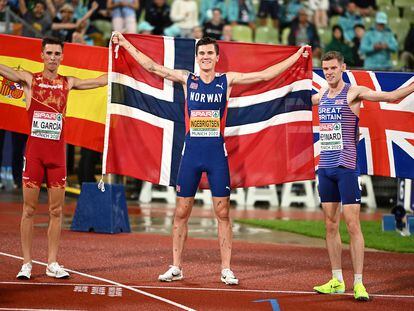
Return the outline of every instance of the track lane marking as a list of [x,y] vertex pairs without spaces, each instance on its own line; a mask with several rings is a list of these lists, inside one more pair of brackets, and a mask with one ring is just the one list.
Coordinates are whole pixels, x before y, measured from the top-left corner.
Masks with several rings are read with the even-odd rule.
[[[143,295],[163,302],[177,307],[187,311],[194,311],[196,310],[186,306],[170,300],[141,290],[134,288],[130,286],[107,279],[80,272],[78,271],[64,268],[69,272],[100,281],[114,285]],[[2,252],[0,252],[0,256],[1,255],[12,258],[17,259],[23,260],[23,258],[19,256],[14,255]],[[39,261],[32,260],[32,262],[43,266],[47,266],[47,264]]]
[[[218,291],[255,293],[269,293],[292,294],[308,294],[321,295],[312,291],[289,291],[283,290],[249,289],[220,288],[209,288],[187,287],[158,286],[148,286],[130,285],[131,288],[154,289],[163,289],[203,291]],[[113,285],[101,284],[65,283],[54,283],[42,282],[38,283],[26,282],[22,281],[22,282],[17,281],[13,282],[7,281],[3,281],[5,282],[0,282],[0,284],[11,285],[28,285],[51,286],[103,286],[108,287]],[[414,299],[414,295],[406,295],[374,294],[369,295],[374,297],[389,298],[393,298]],[[353,293],[345,293],[341,294],[334,294],[339,295],[353,296]]]

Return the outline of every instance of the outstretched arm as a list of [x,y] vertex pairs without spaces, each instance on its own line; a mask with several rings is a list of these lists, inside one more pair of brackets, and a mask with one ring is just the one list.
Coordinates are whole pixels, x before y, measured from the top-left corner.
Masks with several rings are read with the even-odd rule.
[[356,86],[357,90],[357,98],[360,100],[378,101],[393,102],[397,100],[405,97],[414,92],[414,82],[412,84],[406,87],[389,92],[381,91],[375,91],[363,86]]
[[90,89],[101,87],[107,85],[108,81],[108,76],[109,75],[105,74],[96,78],[90,79],[81,79],[73,77],[68,77],[69,87],[69,89],[85,90]]
[[32,77],[32,74],[26,71],[19,70],[15,70],[5,65],[0,64],[0,75],[11,81],[16,82],[22,84],[30,85]]
[[118,32],[114,32],[112,39],[114,45],[120,44],[118,45],[124,48],[144,69],[161,77],[170,80],[174,82],[178,82],[182,84],[186,83],[189,73],[188,71],[184,70],[176,70],[168,68],[158,64],[137,49],[129,42],[125,38],[122,34]]
[[237,84],[248,84],[271,80],[283,72],[296,62],[301,56],[308,57],[309,54],[307,50],[306,50],[308,46],[302,46],[297,52],[288,58],[281,62],[271,66],[262,71],[246,73],[234,72],[228,72],[227,76],[229,80],[229,86]]

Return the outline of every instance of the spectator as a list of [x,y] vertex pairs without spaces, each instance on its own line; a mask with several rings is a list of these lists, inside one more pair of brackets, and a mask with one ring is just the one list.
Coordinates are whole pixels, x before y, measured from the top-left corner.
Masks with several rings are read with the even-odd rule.
[[[96,0],[96,1],[98,4],[98,10],[95,11],[92,15],[90,19],[91,21],[100,20],[111,21],[110,10],[107,9],[107,0]],[[89,3],[88,8],[90,8],[92,4],[92,3],[90,0]]]
[[192,31],[194,27],[198,25],[198,11],[197,2],[194,0],[174,0],[171,7],[170,19],[174,22],[176,26],[180,28],[180,33],[181,37],[188,38],[192,38]]
[[222,36],[223,28],[225,24],[222,18],[221,11],[220,9],[216,8],[214,10],[213,8],[212,18],[211,20],[204,24],[204,36],[207,37],[213,38],[217,40],[220,40],[221,36]]
[[290,26],[292,22],[298,15],[300,9],[304,8],[304,6],[302,2],[302,0],[291,0],[293,1],[289,1],[283,9],[283,13],[281,19],[281,28],[290,27]]
[[204,37],[203,28],[200,26],[195,26],[193,29],[192,35],[193,39],[197,39],[198,40]]
[[221,40],[226,41],[234,41],[232,35],[232,26],[227,24],[228,25],[224,25]]
[[362,55],[360,54],[359,50],[361,42],[362,39],[365,33],[365,26],[362,24],[356,24],[354,27],[355,35],[352,41],[352,50],[354,62],[354,66],[360,68],[362,68],[364,64],[364,60]]
[[145,16],[145,20],[154,27],[153,34],[157,35],[161,35],[164,33],[164,29],[172,25],[172,22],[170,18],[170,5],[166,4],[166,0],[153,0],[147,10]]
[[255,26],[255,14],[253,5],[252,0],[230,0],[228,11],[228,20],[233,26],[238,24],[243,25],[247,25],[254,30]]
[[145,34],[149,35],[154,33],[153,32],[155,28],[151,24],[146,21],[144,21],[138,24],[138,29],[137,29],[139,34]]
[[336,51],[341,53],[344,57],[345,63],[350,66],[353,66],[354,64],[353,56],[351,47],[346,43],[345,43],[343,31],[341,27],[337,25],[335,25],[332,29],[332,39],[330,43],[326,46],[325,51],[325,52],[332,51]]
[[313,56],[314,58],[319,59],[321,55],[320,40],[316,28],[314,24],[308,21],[308,15],[307,10],[303,8],[299,10],[298,17],[292,21],[289,34],[288,41],[289,45],[295,45],[297,46],[308,45],[312,46]]
[[85,32],[87,25],[87,21],[93,12],[97,10],[98,6],[97,2],[93,2],[91,9],[79,20],[74,19],[74,9],[72,5],[68,3],[61,7],[60,12],[60,18],[57,16],[54,18],[52,26],[52,35],[57,38],[63,41],[68,42],[72,42],[72,37],[74,32],[77,31],[81,33]]
[[[6,9],[8,5],[8,0],[0,0],[0,33],[5,33],[6,29],[5,21]],[[0,137],[0,142],[2,138],[1,139],[1,134]],[[1,166],[1,161],[0,163],[0,168]],[[1,148],[0,151],[1,153]],[[1,180],[0,182],[1,184]]]
[[327,0],[309,0],[309,8],[312,10],[314,23],[317,28],[327,28],[328,24],[328,15],[327,15],[329,7],[329,1]]
[[406,71],[412,71],[414,68],[414,25],[411,25],[411,26],[410,30],[405,39],[404,46],[404,50],[401,55],[401,60],[403,64],[403,70]]
[[339,18],[339,24],[342,28],[344,32],[344,37],[346,42],[351,42],[354,37],[355,33],[354,32],[354,26],[357,24],[363,24],[363,20],[362,19],[358,14],[357,7],[355,3],[351,1],[351,2],[348,3],[346,11],[344,15]]
[[376,6],[376,0],[353,0],[355,3],[361,16],[371,16],[375,10]]
[[339,15],[343,15],[347,6],[349,2],[349,0],[329,0],[329,16]]
[[77,20],[81,19],[86,13],[87,13],[88,9],[87,5],[85,5],[84,6],[83,1],[77,0],[71,0],[70,3],[74,9],[74,18]]
[[108,0],[107,4],[107,8],[112,11],[112,26],[114,31],[124,32],[129,33],[136,33],[136,26],[137,22],[136,17],[136,10],[138,10],[139,5],[138,0]]
[[36,0],[33,10],[31,11],[28,10],[26,5],[25,0],[19,0],[19,8],[22,15],[24,19],[28,24],[32,26],[32,28],[28,28],[24,25],[22,35],[28,37],[43,37],[51,28],[52,24],[50,16],[46,12],[46,4],[41,0]]
[[279,16],[280,12],[279,1],[277,0],[260,0],[258,12],[257,16],[260,20],[260,24],[263,26],[266,26],[267,22],[266,20],[268,16],[270,16],[273,22],[274,29],[275,28],[279,28]]
[[365,56],[364,67],[365,69],[374,70],[392,69],[391,53],[398,51],[398,44],[395,38],[395,35],[387,25],[388,19],[386,13],[382,12],[377,12],[375,19],[375,25],[368,31],[367,31],[362,39],[360,47],[360,52]]
[[226,0],[201,0],[200,5],[199,12],[200,24],[204,24],[209,20],[212,18],[214,8],[217,8],[221,10],[221,12],[223,20],[227,20],[227,5]]

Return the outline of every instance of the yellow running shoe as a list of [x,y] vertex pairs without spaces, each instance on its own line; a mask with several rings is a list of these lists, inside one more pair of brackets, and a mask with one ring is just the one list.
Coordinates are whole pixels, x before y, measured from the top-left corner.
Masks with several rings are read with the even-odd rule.
[[367,301],[369,300],[369,296],[366,290],[366,289],[362,283],[359,283],[354,286],[354,297],[356,300],[363,301]]
[[339,282],[337,278],[332,278],[330,281],[325,284],[319,286],[315,286],[313,289],[317,292],[323,294],[327,294],[344,293],[345,291],[345,285],[344,281],[340,282]]

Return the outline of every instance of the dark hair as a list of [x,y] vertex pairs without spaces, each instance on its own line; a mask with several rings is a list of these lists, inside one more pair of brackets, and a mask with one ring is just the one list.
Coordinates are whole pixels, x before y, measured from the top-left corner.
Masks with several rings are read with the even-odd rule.
[[360,23],[356,24],[355,24],[353,28],[353,29],[360,28],[365,29],[365,26],[362,24],[358,24]]
[[196,47],[196,55],[198,54],[198,50],[200,46],[213,44],[215,49],[216,54],[219,55],[219,47],[217,41],[215,39],[208,37],[204,37],[197,42]]
[[321,61],[327,61],[335,59],[338,60],[339,63],[343,64],[344,62],[344,58],[342,54],[340,52],[336,51],[329,51],[323,55]]
[[340,30],[341,34],[340,38],[339,39],[342,43],[344,40],[344,32],[342,27],[338,25],[334,25],[332,28],[332,35],[333,39],[334,37],[333,35],[336,30]]
[[44,8],[45,10],[47,8],[46,3],[42,0],[36,0],[35,2],[34,0],[34,5],[35,7],[38,3],[42,5]]
[[220,8],[216,7],[212,9],[213,13],[215,11],[219,11],[220,13],[221,14],[222,14],[222,10]]
[[64,44],[63,41],[57,38],[53,37],[44,37],[42,41],[42,50],[44,49],[47,44],[58,45],[60,45],[63,51]]

